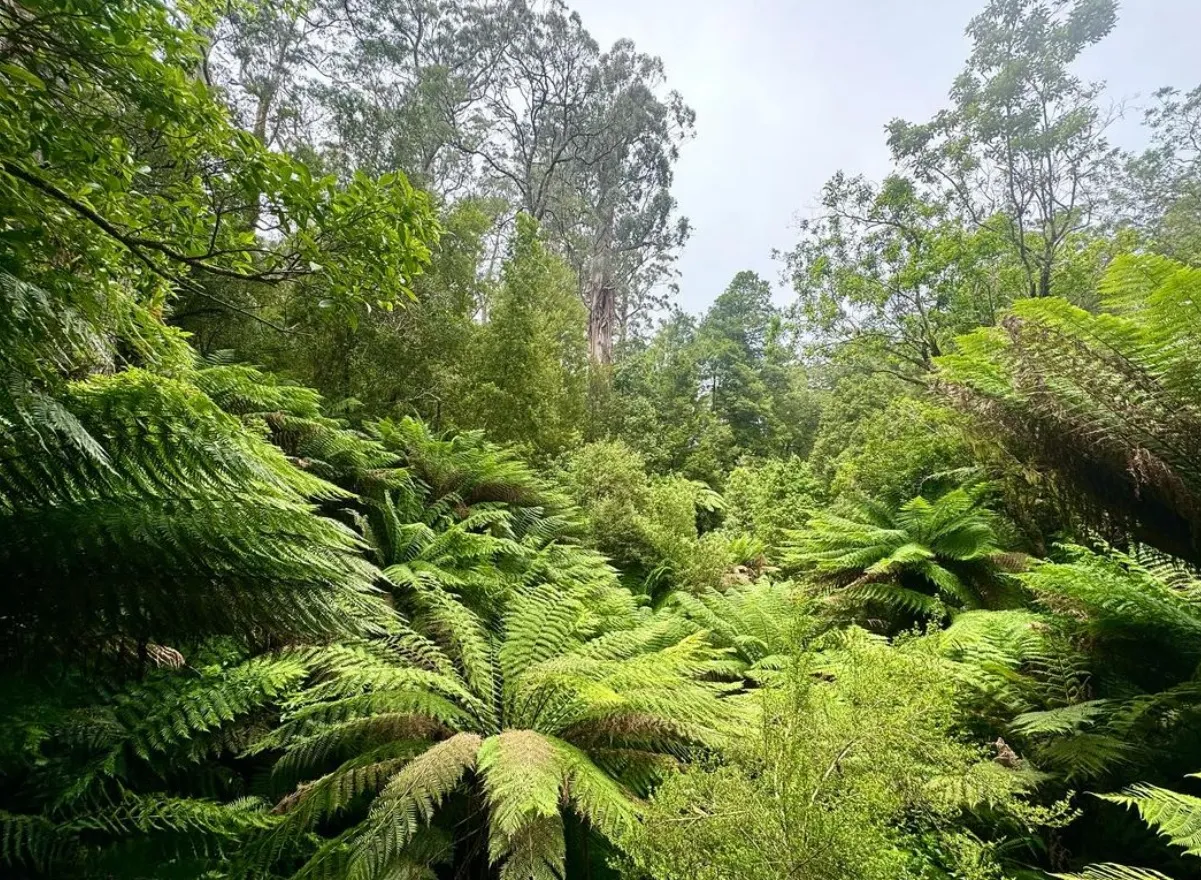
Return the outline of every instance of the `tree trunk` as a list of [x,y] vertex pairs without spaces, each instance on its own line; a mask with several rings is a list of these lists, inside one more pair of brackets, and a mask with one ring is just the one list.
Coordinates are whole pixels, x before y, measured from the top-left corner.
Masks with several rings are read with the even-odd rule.
[[1039,274],[1037,296],[1041,298],[1049,297],[1051,293],[1052,265],[1050,260],[1046,259],[1041,265]]
[[616,292],[606,279],[602,279],[591,289],[588,305],[588,344],[590,357],[593,363],[609,365],[613,363],[613,336],[616,323]]

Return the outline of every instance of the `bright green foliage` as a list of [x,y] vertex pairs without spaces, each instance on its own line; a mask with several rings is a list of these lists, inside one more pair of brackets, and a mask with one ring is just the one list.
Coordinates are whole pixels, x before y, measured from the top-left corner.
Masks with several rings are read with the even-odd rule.
[[578,513],[558,489],[539,477],[508,450],[485,441],[479,433],[465,433],[442,439],[421,423],[408,419],[398,423],[385,422],[374,427],[382,442],[405,466],[408,478],[402,486],[384,487],[360,521],[375,558],[401,601],[409,590],[437,588],[453,592],[478,612],[494,617],[512,590],[540,582],[599,588],[612,583],[613,572],[599,553],[580,544]]
[[[702,379],[695,353],[696,320],[687,315],[675,314],[665,321],[649,341],[632,340],[625,348],[623,356],[613,368],[611,380],[600,388],[604,393],[602,400],[594,400],[594,434],[597,439],[609,436],[619,439],[637,451],[654,473],[682,472],[695,478],[703,478],[712,473],[714,465],[702,453],[707,451],[714,434],[721,432],[711,413],[697,397]],[[696,449],[699,444],[706,444],[703,450]]]
[[806,529],[792,533],[782,558],[788,568],[809,570],[838,590],[838,595],[855,603],[877,604],[921,617],[939,618],[954,610],[1004,606],[1014,601],[1014,591],[1004,572],[1021,564],[1021,556],[1004,552],[998,542],[994,515],[981,505],[978,492],[958,488],[932,501],[920,496],[893,511],[877,504],[863,503],[850,517],[822,511],[813,517]]
[[844,449],[834,460],[830,491],[833,496],[866,496],[891,504],[900,504],[918,494],[938,490],[971,468],[974,462],[956,413],[921,397],[900,396],[892,399],[883,409],[871,415],[857,426],[857,443]]
[[22,880],[145,880],[702,878],[1020,880],[1073,869],[1108,880],[1194,875],[1201,850],[1196,792],[1170,788],[1201,763],[1201,588],[1201,475],[1197,251],[1198,92],[1161,91],[1147,119],[1152,148],[1133,159],[1107,147],[1099,94],[1072,66],[1114,24],[1112,0],[993,0],[968,26],[973,51],[945,110],[927,125],[889,125],[895,168],[879,184],[838,172],[785,262],[798,298],[782,309],[764,278],[744,271],[696,318],[669,310],[673,258],[689,233],[670,191],[677,152],[694,119],[657,60],[621,39],[606,52],[563,4],[482,0],[0,0],[0,779],[0,873]]
[[860,446],[867,430],[879,416],[897,398],[913,394],[913,387],[887,374],[862,375],[852,367],[827,372],[826,383],[829,387],[819,394],[820,413],[811,453],[808,458],[810,468],[823,487],[828,487],[834,476],[841,455]]
[[[1141,561],[1113,551],[1098,553],[1078,548],[1060,548],[1067,561],[1039,564],[1022,577],[1040,611],[971,612],[958,616],[948,630],[934,636],[942,653],[954,662],[953,673],[971,689],[975,726],[988,736],[1001,736],[1014,759],[1053,773],[1067,782],[1103,791],[1140,778],[1171,779],[1171,768],[1191,766],[1197,755],[1195,728],[1201,694],[1196,682],[1198,609],[1195,577],[1168,560],[1147,557]],[[1164,863],[1163,854],[1144,837],[1129,835],[1118,814],[1084,798],[1080,833],[1088,835],[1081,848],[1105,859]],[[1171,804],[1187,805],[1187,797],[1174,802],[1165,795],[1161,816],[1171,816]],[[1095,865],[1084,876],[1106,876]]]
[[801,638],[805,633],[801,592],[788,583],[774,583],[765,578],[751,584],[733,585],[723,592],[710,589],[695,594],[678,591],[671,595],[670,603],[686,619],[706,633],[712,644],[731,651],[732,670],[752,682],[767,683],[778,681],[789,665]]
[[[1135,809],[1143,820],[1173,846],[1181,848],[1186,855],[1201,856],[1201,798],[1146,784],[1140,783],[1128,787],[1119,794],[1101,796],[1105,800]],[[1113,864],[1095,864],[1087,866],[1083,873],[1076,875],[1059,875],[1068,880],[1167,880],[1166,876],[1156,871]]]
[[1100,863],[1087,866],[1080,874],[1059,874],[1055,876],[1068,880],[1172,880],[1167,876],[1155,870],[1135,868],[1109,863]]
[[[213,24],[214,6],[203,1],[172,7],[154,0],[121,3],[36,0],[0,9],[0,37],[5,44],[0,93],[0,200],[6,220],[22,234],[7,237],[0,259],[7,270],[19,265],[47,289],[125,284],[159,307],[180,287],[220,304],[223,298],[206,285],[214,279],[306,283],[348,309],[364,302],[393,303],[404,296],[429,255],[424,240],[437,234],[428,201],[398,173],[374,180],[360,174],[342,186],[331,177],[315,177],[306,165],[266,149],[260,141],[232,127],[223,106],[196,74],[204,47],[200,35]],[[55,255],[65,251],[76,256],[69,271],[60,270]],[[261,239],[257,223],[274,238]]]
[[855,629],[832,641],[826,653],[802,659],[781,690],[762,694],[759,729],[739,744],[727,766],[697,767],[671,779],[654,794],[643,823],[627,844],[632,862],[642,874],[662,878],[738,878],[811,878],[815,880],[949,876],[976,878],[1001,877],[992,846],[959,824],[972,814],[987,818],[982,827],[1003,828],[1024,811],[1015,797],[1034,782],[1029,774],[1004,768],[974,747],[954,740],[956,690],[935,659],[922,651],[894,649]]
[[795,329],[771,303],[769,285],[753,272],[740,272],[699,322],[686,315],[672,315],[649,341],[634,340],[627,345],[603,394],[594,394],[593,436],[620,439],[639,451],[655,473],[679,472],[717,487],[743,456],[805,455],[810,448],[818,412],[796,349]]
[[620,441],[588,443],[563,461],[562,480],[583,512],[593,544],[612,559],[629,577],[639,579],[648,593],[659,594],[664,586],[716,585],[727,567],[735,563],[715,542],[703,543],[698,532],[698,517],[721,510],[722,498],[702,483],[676,476],[654,477],[647,475],[642,457]]
[[[224,411],[238,417],[249,429],[262,433],[287,456],[290,463],[304,472],[334,483],[351,492],[373,494],[388,488],[409,485],[408,474],[398,466],[397,454],[373,437],[348,428],[345,422],[325,415],[323,401],[316,391],[244,365],[218,363],[205,366],[194,374],[192,381]],[[353,504],[355,499],[346,494],[341,503]]]
[[769,547],[777,547],[785,530],[799,528],[807,521],[822,496],[820,488],[805,460],[792,457],[785,459],[755,459],[744,462],[729,473],[722,494],[725,517],[722,528],[738,534],[751,535]]
[[[418,834],[462,798],[482,798],[487,812],[446,828],[463,847],[480,846],[505,877],[550,877],[564,861],[564,807],[605,836],[617,837],[628,830],[638,810],[637,792],[692,749],[720,744],[738,718],[734,704],[721,701],[722,686],[706,681],[719,656],[697,636],[684,637],[678,619],[639,613],[625,592],[540,584],[513,592],[499,625],[494,628],[451,595],[433,587],[413,591],[414,622],[379,643],[339,647],[317,655],[314,684],[292,699],[282,724],[255,747],[284,749],[277,776],[309,779],[280,805],[288,817],[278,834],[290,839],[345,811],[357,817],[347,833],[319,851],[305,873],[323,871],[351,877],[379,877],[405,857]],[[267,852],[280,852],[285,844],[276,840]]]
[[299,285],[261,286],[237,285],[223,289],[222,297],[294,330],[284,334],[249,317],[228,314],[203,298],[185,294],[172,312],[172,321],[194,334],[194,343],[208,357],[228,348],[240,359],[252,360],[320,391],[329,401],[346,402],[345,411],[352,416],[393,417],[416,414],[439,428],[447,427],[458,413],[454,406],[470,388],[470,357],[482,328],[475,319],[493,282],[478,273],[485,254],[485,237],[495,222],[489,204],[466,200],[443,212],[439,220],[445,232],[433,246],[428,268],[411,282],[415,301],[407,308],[377,309],[350,318]]
[[1015,715],[1040,707],[1053,700],[1078,701],[1085,697],[1081,686],[1087,678],[1087,666],[1083,658],[1072,657],[1065,642],[1057,643],[1048,617],[1030,610],[977,611],[959,613],[947,629],[935,635],[941,653],[958,664],[954,672],[976,695],[974,710],[982,718],[1003,727]]
[[[309,498],[337,499],[341,490],[292,466],[285,457],[189,383],[134,369],[71,383],[59,403],[80,434],[67,435],[16,431],[0,437],[6,449],[0,472],[0,510],[6,536],[0,559],[9,579],[3,615],[10,647],[33,636],[95,650],[114,639],[167,642],[219,633],[249,638],[254,630],[283,637],[350,632],[348,611],[368,607],[375,570],[360,557],[357,536],[333,520],[315,516]],[[90,438],[80,453],[78,438]]]
[[1142,819],[1173,845],[1182,848],[1187,855],[1201,856],[1201,798],[1145,784],[1137,784],[1127,788],[1120,794],[1103,796],[1107,801],[1136,809]]
[[468,509],[478,504],[501,503],[516,507],[544,507],[556,511],[569,503],[562,490],[537,475],[534,470],[510,449],[487,441],[481,431],[440,434],[418,420],[406,418],[395,422],[385,420],[375,425],[374,430],[385,447],[401,455],[408,471],[419,484],[428,504],[460,505]]
[[[1196,579],[1169,566],[1149,567],[1117,554],[1103,556],[1077,550],[1068,564],[1041,564],[1023,578],[1035,597],[1052,612],[1076,645],[1076,687],[1058,699],[1051,695],[1046,711],[1025,713],[1013,721],[1014,730],[1030,739],[1042,754],[1041,762],[1074,778],[1097,778],[1116,766],[1142,764],[1149,749],[1162,755],[1192,749],[1189,719],[1195,718],[1201,693],[1195,680],[1196,664],[1201,657],[1196,644],[1201,608],[1196,599]],[[1094,675],[1081,668],[1082,655],[1087,656]]]
[[1021,277],[1019,265],[1001,245],[992,227],[973,232],[959,224],[943,201],[922,191],[910,178],[892,174],[879,185],[839,172],[822,187],[820,214],[800,223],[801,241],[784,257],[805,325],[815,336],[814,353],[873,372],[895,376],[919,384],[956,332],[994,321],[998,310],[1011,299]]

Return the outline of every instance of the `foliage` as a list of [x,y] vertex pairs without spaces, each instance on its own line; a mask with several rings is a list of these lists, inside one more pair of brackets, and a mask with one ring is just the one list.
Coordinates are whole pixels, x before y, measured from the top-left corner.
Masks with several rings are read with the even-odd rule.
[[[434,587],[414,591],[414,621],[378,643],[343,646],[317,654],[314,682],[290,701],[282,724],[254,747],[283,749],[277,777],[308,779],[280,804],[287,818],[265,851],[283,854],[286,842],[341,814],[357,817],[345,832],[320,849],[303,872],[334,871],[351,876],[376,876],[408,857],[420,858],[420,831],[450,812],[448,831],[467,858],[499,866],[501,876],[549,876],[563,870],[565,807],[605,837],[619,837],[632,825],[648,783],[693,748],[718,744],[738,720],[734,705],[718,699],[724,688],[705,680],[718,656],[696,636],[681,637],[675,620],[639,613],[625,591],[574,588],[546,583],[513,592],[499,626],[492,627],[455,598]],[[455,827],[459,792],[487,813],[468,807],[465,824]]]
[[702,542],[698,522],[704,514],[721,511],[722,499],[704,484],[675,475],[662,477],[647,475],[641,456],[619,441],[589,443],[563,461],[562,478],[565,486],[584,513],[592,542],[632,578],[643,581],[646,592],[658,597],[667,585],[679,587],[715,585],[727,568],[738,561],[728,557],[718,545]]
[[575,295],[576,282],[567,266],[539,241],[537,225],[527,215],[521,215],[502,274],[502,282],[489,306],[489,320],[480,337],[479,350],[473,373],[473,387],[462,402],[463,411],[455,421],[463,427],[484,427],[495,440],[513,442],[525,440],[540,454],[554,454],[572,445],[584,413],[587,363],[582,308]]
[[[5,266],[22,265],[28,279],[53,290],[75,284],[130,285],[142,301],[161,307],[176,286],[221,305],[222,297],[209,286],[213,278],[264,283],[302,282],[346,309],[370,302],[391,304],[408,296],[411,277],[419,274],[427,258],[426,241],[438,231],[427,200],[398,173],[375,179],[359,174],[343,185],[284,155],[267,151],[259,141],[234,128],[213,92],[193,76],[204,50],[197,35],[214,22],[210,3],[189,3],[175,11],[153,0],[117,5],[102,2],[70,3],[40,0],[0,9],[0,37],[5,43],[0,197],[7,220],[23,234],[5,238]],[[71,271],[59,269],[54,255],[63,250],[77,255]]]
[[922,192],[911,179],[894,174],[877,186],[861,178],[850,178],[840,172],[823,186],[821,215],[801,222],[801,241],[783,257],[797,297],[796,309],[815,334],[815,352],[841,360],[852,358],[874,372],[894,375],[910,382],[920,382],[957,330],[990,323],[1012,295],[1016,268],[991,225],[974,232],[959,226],[940,202]]
[[1005,606],[1016,599],[1004,571],[1022,565],[1020,554],[1007,554],[998,543],[994,514],[981,505],[980,490],[955,489],[932,501],[919,496],[892,510],[878,504],[863,503],[848,517],[824,511],[814,515],[806,529],[791,533],[782,558],[787,568],[808,570],[838,590],[839,597],[857,603],[876,603],[895,611],[938,619],[955,610]]
[[1201,86],[1185,93],[1175,88],[1164,87],[1155,94],[1156,103],[1145,111],[1145,122],[1149,130],[1151,145],[1142,154],[1128,158],[1117,188],[1116,199],[1121,209],[1122,221],[1138,229],[1156,251],[1179,261],[1196,265],[1201,251],[1201,194],[1198,190],[1198,180],[1201,176],[1201,150],[1198,146],[1201,129]]
[[[1182,848],[1186,855],[1201,856],[1198,835],[1201,830],[1201,799],[1196,797],[1160,787],[1140,783],[1129,787],[1118,794],[1101,796],[1106,800],[1136,810],[1142,819],[1173,846]],[[1156,871],[1108,863],[1088,865],[1081,874],[1059,875],[1070,880],[1108,880],[1161,880],[1165,875]]]
[[192,652],[185,667],[181,655],[160,649],[152,655],[155,665],[141,681],[116,682],[97,694],[94,682],[78,675],[26,679],[20,688],[7,681],[7,691],[28,699],[5,707],[5,737],[0,754],[7,782],[0,822],[0,857],[17,871],[31,870],[34,876],[198,876],[226,865],[247,836],[278,824],[265,802],[248,794],[241,779],[219,763],[246,741],[245,731],[305,675],[306,667],[296,657],[245,657],[218,642]]
[[923,397],[902,396],[893,399],[883,408],[859,423],[857,443],[843,450],[834,460],[829,492],[835,496],[867,496],[891,504],[899,504],[915,495],[938,490],[967,476],[976,463],[955,411]]
[[1101,86],[1083,81],[1076,60],[1114,26],[1112,0],[992,0],[968,26],[971,54],[945,109],[926,125],[890,124],[893,166],[879,183],[838,171],[783,262],[796,298],[783,305],[760,274],[739,271],[702,315],[669,310],[675,259],[689,232],[670,189],[694,117],[656,59],[622,38],[605,51],[563,2],[468,0],[0,0],[0,571],[0,872],[19,878],[381,878],[771,877],[1026,880],[1053,871],[1100,878],[1192,876],[1198,844],[1195,790],[1179,777],[1201,766],[1197,517],[1197,91],[1160,90],[1146,116],[1147,150],[1122,156],[1107,146]]
[[793,457],[784,459],[769,458],[745,461],[729,473],[722,493],[725,516],[723,528],[734,533],[752,536],[768,547],[778,546],[785,530],[798,528],[806,522],[823,495],[817,480],[813,477],[808,461]]
[[992,845],[958,825],[966,816],[986,816],[995,824],[1024,821],[1017,797],[1034,782],[1029,774],[1001,767],[973,746],[955,740],[955,687],[927,653],[884,646],[861,631],[852,630],[832,641],[823,653],[800,658],[781,691],[765,693],[759,706],[760,722],[753,736],[741,743],[728,766],[695,767],[665,783],[651,799],[645,820],[627,845],[632,863],[642,875],[661,877],[740,878],[812,877],[821,878],[922,877],[938,871],[969,877],[1000,877]]
[[[109,651],[223,634],[250,641],[353,633],[372,615],[374,569],[360,557],[358,537],[337,522],[317,515],[312,501],[333,502],[346,496],[343,490],[294,466],[280,450],[266,442],[262,426],[248,426],[225,412],[194,383],[196,374],[184,369],[177,378],[134,368],[66,382],[50,373],[38,385],[9,384],[1,427],[0,506],[8,537],[1,552],[11,582],[3,614],[6,646],[20,655],[34,642],[59,650]],[[6,288],[13,297],[10,368],[21,377],[22,359],[41,351],[66,360],[92,337],[85,318],[68,310],[63,318],[50,312],[45,293],[9,278]],[[98,342],[89,351],[104,354]]]
[[1086,228],[1098,211],[1104,192],[1105,177],[1116,155],[1104,137],[1109,120],[1098,105],[1101,86],[1083,81],[1070,69],[1083,50],[1103,39],[1115,26],[1117,5],[1113,0],[1083,0],[1051,4],[1030,0],[991,0],[966,28],[973,51],[950,93],[952,105],[924,125],[895,120],[889,124],[889,145],[897,162],[929,187],[972,229],[998,224],[1018,261],[1025,279],[1024,295],[1043,298],[1059,292],[1051,288],[1055,270],[1074,233]]
[[1091,314],[1057,299],[1019,303],[1000,326],[979,330],[959,340],[959,352],[941,359],[941,374],[957,404],[974,417],[983,430],[1000,437],[1015,455],[1054,476],[1065,507],[1115,537],[1127,533],[1150,545],[1195,563],[1201,559],[1195,547],[1195,510],[1192,442],[1197,404],[1196,363],[1192,356],[1195,321],[1180,319],[1194,308],[1201,277],[1196,270],[1160,257],[1130,255],[1114,260],[1100,289],[1103,313]]

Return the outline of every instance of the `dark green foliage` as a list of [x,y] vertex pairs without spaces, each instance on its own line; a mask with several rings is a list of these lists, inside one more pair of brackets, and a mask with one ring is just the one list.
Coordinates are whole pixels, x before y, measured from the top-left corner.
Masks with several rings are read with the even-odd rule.
[[33,876],[105,876],[116,870],[126,877],[196,876],[226,864],[248,836],[278,823],[263,800],[249,796],[229,757],[245,746],[254,727],[268,718],[284,693],[306,676],[306,665],[295,657],[245,659],[227,645],[213,644],[195,650],[187,660],[177,652],[156,647],[145,661],[153,667],[140,682],[111,682],[95,692],[98,681],[60,670],[46,676],[26,679],[22,688],[7,688],[24,701],[6,706],[0,764],[6,777],[0,838],[4,861],[18,871],[31,871]]
[[224,633],[255,641],[349,632],[345,614],[367,602],[375,571],[358,557],[358,538],[337,523],[315,515],[309,499],[338,497],[340,490],[292,466],[279,451],[251,433],[189,383],[129,369],[117,375],[79,381],[69,386],[60,402],[94,446],[81,455],[76,443],[25,433],[10,436],[0,474],[0,511],[6,536],[0,560],[10,579],[3,612],[8,647],[42,638],[60,646],[101,648],[111,638],[167,643]]

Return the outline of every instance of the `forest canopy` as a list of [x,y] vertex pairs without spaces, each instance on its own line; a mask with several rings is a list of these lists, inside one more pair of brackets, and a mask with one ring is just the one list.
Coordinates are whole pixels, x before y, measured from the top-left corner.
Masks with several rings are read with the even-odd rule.
[[0,0],[0,874],[18,879],[685,880],[1156,880],[1201,877],[1201,123],[1201,84],[1164,84],[1145,109],[1139,150],[1115,147],[1106,86],[1083,79],[1078,58],[1123,25],[1116,0],[988,0],[966,26],[970,55],[931,120],[880,120],[891,168],[879,181],[847,168],[832,175],[778,262],[787,297],[753,270],[709,281],[720,293],[700,315],[679,308],[677,261],[692,229],[672,196],[677,160],[700,122],[661,61],[626,38],[604,47],[561,0]]

